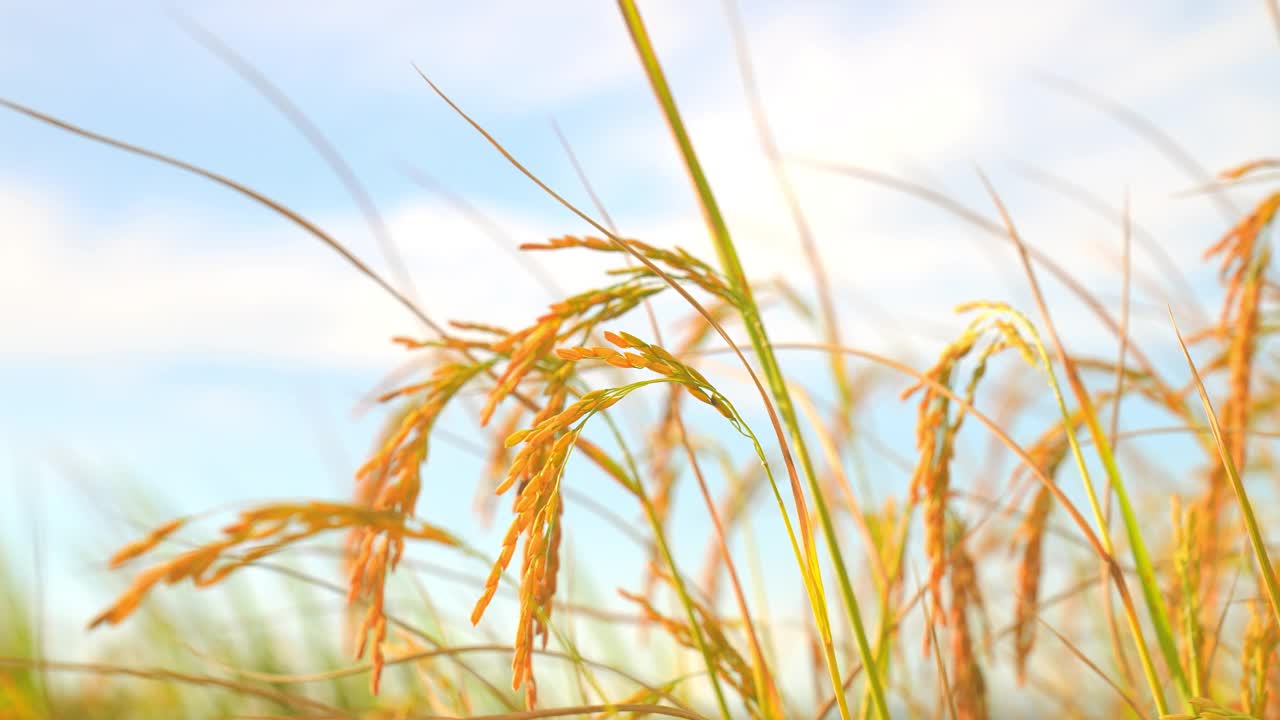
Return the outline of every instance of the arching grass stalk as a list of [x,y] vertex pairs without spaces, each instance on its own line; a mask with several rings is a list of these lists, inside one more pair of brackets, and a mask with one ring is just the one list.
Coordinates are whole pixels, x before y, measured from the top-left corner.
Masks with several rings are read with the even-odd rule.
[[[706,664],[720,709],[726,718],[730,717],[715,672],[715,664],[711,657],[709,647],[699,628],[693,602],[679,573],[656,511],[639,482],[639,470],[620,430],[613,422],[607,411],[599,411],[601,416],[619,444],[627,466],[626,470],[610,460],[608,469],[619,481],[636,495],[642,504],[661,554],[671,570],[673,584],[689,618],[691,632]],[[664,383],[678,383],[706,393],[736,431],[751,441],[753,448],[763,467],[777,502],[794,555],[803,572],[804,559],[775,477],[768,464],[763,447],[758,438],[733,405],[713,387],[693,378],[664,377],[634,383],[614,389],[611,393],[626,394],[645,385]],[[825,648],[829,667],[835,668],[834,646],[830,639],[829,619],[824,613],[818,615],[818,623],[826,639]],[[762,695],[758,707],[768,716],[771,706]],[[760,668],[754,668],[754,678],[757,684],[757,692],[762,692]],[[806,588],[813,592],[812,582],[806,574]],[[591,412],[582,420],[583,425],[598,412]]]
[[[837,577],[842,597],[862,662],[866,668],[878,668],[868,641],[858,604],[836,535],[833,522],[805,444],[798,418],[728,229],[693,147],[634,0],[619,0],[620,8],[638,53],[689,174],[724,272],[733,290],[740,298],[740,312],[780,415],[791,437],[791,441],[808,484]],[[826,614],[820,570],[810,534],[805,531],[804,538],[812,580],[811,600],[816,615]],[[889,720],[882,680],[876,672],[867,672],[867,678],[879,720]],[[839,695],[842,717],[849,718],[847,704],[840,692],[841,682],[838,667],[831,664],[833,686]],[[797,507],[802,523],[807,523],[803,508]]]
[[[724,557],[724,563],[739,610],[744,620],[752,661],[752,675],[756,688],[758,704],[766,718],[780,717],[781,699],[768,665],[737,571],[728,550],[725,531],[711,496],[681,415],[676,411],[673,415],[675,430],[685,451],[712,521],[716,537]],[[611,232],[617,234],[617,227],[597,194],[560,127],[553,119],[551,125],[580,181]],[[646,298],[641,303],[657,346],[663,345],[662,333],[651,301]],[[626,257],[628,267],[635,267],[632,258]]]
[[[1115,495],[1139,580],[1139,584],[1160,649],[1181,699],[1186,703],[1192,696],[1181,662],[1169,617],[1151,558],[1141,531],[1141,526],[1129,497],[1109,439],[1102,427],[1097,409],[1079,374],[1076,364],[1067,353],[1051,317],[1036,275],[1030,261],[1028,250],[1016,228],[1005,205],[986,176],[979,172],[980,177],[998,211],[1010,240],[1014,243],[1050,340],[1076,399],[1086,427],[1104,468],[1111,490]],[[1112,554],[1106,518],[1101,512],[1091,491],[1090,499],[1109,554]],[[1130,624],[1135,639],[1142,646],[1137,625],[1131,617]],[[1052,366],[1046,366],[1049,373],[1053,375]],[[1164,700],[1158,695],[1158,704]]]
[[[664,378],[645,382],[669,382],[683,385],[699,398],[715,407],[739,434],[750,440],[774,494],[795,559],[801,569],[810,597],[815,592],[812,578],[805,571],[805,560],[776,480],[758,437],[730,401],[692,369],[684,369]],[[654,528],[655,538],[661,541],[663,529],[652,504],[638,482],[639,471],[621,433],[604,413],[605,418],[618,441],[631,472],[633,490],[640,498]],[[756,657],[753,671],[759,709],[767,719],[774,716],[773,697],[764,687],[765,678],[762,658]],[[825,654],[829,667],[838,672],[831,635],[829,619],[824,612],[819,612],[817,621],[824,638]],[[616,343],[622,340],[627,347],[656,353],[658,348],[647,346],[640,339],[623,335],[610,338]],[[674,577],[672,582],[680,582],[674,561],[664,549]],[[577,351],[570,349],[561,352],[561,357],[576,357]],[[666,363],[679,363],[674,359],[666,355]],[[591,355],[599,357],[598,350],[587,350]],[[698,633],[696,623],[690,630]],[[714,669],[709,666],[709,672],[714,674]],[[691,600],[689,613],[693,614]]]
[[[978,309],[980,313],[974,324],[1002,315],[1008,318],[1018,330],[1012,330],[1006,334],[1010,343],[1022,343],[1023,339],[1010,333],[1025,333],[1035,351],[1035,357],[1030,354],[1031,347],[1021,346],[1025,361],[1044,372],[1050,386],[1063,422],[1063,427],[1073,458],[1077,465],[1095,521],[1098,525],[1102,547],[1109,556],[1114,557],[1114,547],[1107,522],[1086,464],[1072,417],[1057,379],[1047,352],[1034,326],[1023,314],[1004,304],[979,302],[961,306],[959,310]],[[1168,707],[1136,614],[1127,606],[1126,616],[1146,679],[1158,712],[1165,715],[1168,711]]]
[[[602,417],[622,449],[628,468],[624,468],[611,459],[607,459],[602,467],[638,498],[654,534],[654,539],[661,555],[671,571],[672,583],[689,623],[691,635],[704,663],[720,715],[726,720],[732,718],[716,672],[716,664],[711,654],[711,650],[701,629],[693,601],[683,581],[655,510],[640,484],[638,471],[621,433],[608,414],[595,410],[587,413],[578,426],[569,431],[578,435],[590,419],[598,414]],[[638,389],[655,384],[676,382],[666,377],[639,381],[606,391],[610,395],[620,398]],[[562,465],[560,475],[565,470]]]

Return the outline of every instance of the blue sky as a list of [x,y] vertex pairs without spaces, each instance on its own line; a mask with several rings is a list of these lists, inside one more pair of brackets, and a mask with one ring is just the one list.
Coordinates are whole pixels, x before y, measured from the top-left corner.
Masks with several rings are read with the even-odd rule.
[[[248,201],[194,177],[60,133],[13,113],[0,113],[0,441],[12,458],[0,466],[0,539],[21,548],[33,525],[25,504],[36,486],[51,583],[74,591],[62,614],[75,625],[106,593],[84,583],[85,556],[65,548],[126,540],[126,527],[90,531],[96,513],[69,472],[107,495],[122,487],[162,493],[175,513],[269,497],[338,496],[377,429],[377,414],[354,419],[351,408],[404,357],[387,338],[418,331],[411,317],[314,240]],[[1117,100],[1155,121],[1211,171],[1280,151],[1280,50],[1259,0],[1213,2],[1094,1],[860,4],[815,1],[742,5],[764,96],[784,153],[892,172],[944,190],[990,214],[973,166],[991,173],[1029,242],[1053,256],[1108,302],[1119,298],[1119,229],[1031,180],[1021,168],[1040,168],[1086,186],[1117,208],[1127,188],[1137,222],[1212,300],[1213,275],[1197,258],[1227,222],[1205,197],[1173,197],[1198,182],[1114,120],[1042,81],[1050,73]],[[383,210],[432,316],[518,323],[534,317],[550,297],[509,254],[515,243],[588,230],[513,171],[431,93],[410,67],[415,62],[536,172],[575,201],[586,201],[549,123],[558,120],[622,231],[657,244],[707,249],[696,206],[612,4],[581,1],[543,3],[260,3],[176,4],[268,74],[341,150]],[[0,2],[0,96],[227,174],[312,217],[380,268],[376,245],[343,187],[293,129],[243,81],[169,21],[162,3],[51,3]],[[815,227],[852,343],[921,360],[936,351],[954,304],[976,298],[1028,301],[1012,252],[929,207],[871,186],[798,166],[791,169]],[[804,260],[755,140],[719,2],[642,2],[661,55],[752,274],[805,280]],[[441,446],[423,508],[465,530],[472,491],[467,454]],[[1163,308],[1174,286],[1148,252],[1135,250],[1136,268],[1154,281],[1139,287],[1134,335],[1175,360]],[[403,164],[419,166],[495,220],[504,237],[494,238],[404,176]],[[1112,345],[1090,317],[1052,286],[1064,332],[1080,349],[1110,352]],[[570,291],[595,281],[602,266],[580,256],[536,257]],[[905,450],[911,447],[905,408],[883,420]],[[752,399],[728,364],[712,366],[747,405]],[[774,339],[805,339],[808,332],[780,316]],[[865,296],[894,311],[888,325],[863,310]],[[624,553],[613,536],[593,550]],[[493,545],[494,534],[468,530],[477,543]]]

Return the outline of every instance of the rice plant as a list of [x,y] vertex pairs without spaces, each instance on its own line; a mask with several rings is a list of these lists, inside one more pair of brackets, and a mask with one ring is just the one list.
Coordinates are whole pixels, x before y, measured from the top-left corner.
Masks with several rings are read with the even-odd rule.
[[[265,208],[319,240],[422,321],[394,339],[413,360],[413,372],[375,390],[387,422],[354,477],[349,499],[271,502],[233,511],[211,532],[208,516],[161,518],[107,560],[131,582],[87,624],[132,626],[131,647],[107,649],[98,661],[57,660],[58,646],[39,643],[19,577],[0,581],[0,718],[176,716],[357,718],[536,717],[827,718],[945,717],[960,720],[1014,716],[1034,704],[1051,717],[1260,718],[1280,716],[1280,598],[1267,530],[1274,514],[1270,423],[1280,394],[1268,341],[1275,328],[1270,239],[1280,202],[1277,188],[1204,251],[1220,271],[1223,307],[1207,327],[1168,326],[1167,346],[1186,362],[1172,373],[1129,334],[1130,227],[1124,227],[1124,299],[1113,308],[1026,241],[993,183],[977,172],[991,205],[981,210],[891,176],[825,161],[818,169],[874,182],[954,213],[966,232],[976,226],[1015,253],[1034,304],[1020,309],[997,297],[977,297],[958,308],[971,322],[921,366],[846,344],[821,256],[758,98],[751,103],[763,147],[811,264],[812,277],[777,279],[744,263],[636,2],[619,0],[619,22],[625,25],[701,212],[715,257],[703,257],[658,238],[629,238],[603,212],[572,203],[418,68],[421,84],[525,178],[591,229],[591,233],[525,239],[520,249],[555,265],[570,254],[591,254],[614,265],[586,290],[559,297],[523,327],[500,327],[484,316],[439,321],[417,303],[402,277],[386,278],[320,225],[235,179],[5,99],[0,105],[53,128],[205,179]],[[914,455],[900,471],[898,492],[873,499],[848,477],[855,444],[875,440],[867,420],[885,404],[915,403]],[[631,584],[601,598],[567,579],[593,570],[567,539],[584,511],[632,535],[646,558]],[[1048,274],[1063,282],[1114,341],[1113,358],[1070,353],[1039,281]],[[366,207],[368,195],[331,146],[264,75],[194,25],[194,31],[296,126]],[[500,544],[475,547],[422,498],[432,485],[477,495],[480,512],[507,528]],[[485,470],[476,478],[433,476],[423,470],[446,418],[467,417]],[[1194,493],[1119,451],[1133,437],[1157,433],[1203,457],[1203,467],[1187,467]],[[240,576],[294,588],[299,626],[286,632],[258,613]],[[1280,160],[1263,158],[1222,170],[1213,187],[1275,182]],[[775,343],[763,310],[785,306],[820,342]],[[676,497],[693,500],[711,532],[704,546],[672,531]],[[785,350],[824,356],[823,396],[779,359]],[[1167,420],[1163,425],[1119,431],[1120,405],[1139,404]],[[467,609],[440,603],[432,585],[448,573],[471,593]],[[980,466],[1001,469],[1002,486],[956,459],[976,438],[988,443]],[[752,88],[751,59],[731,11],[741,72]],[[660,409],[647,425],[623,410],[643,397]],[[620,493],[627,506],[599,506],[590,497],[603,484]],[[775,610],[786,592],[804,599],[797,616]],[[257,632],[252,641],[223,643],[227,626]],[[1051,408],[1047,418],[1018,393],[1027,388]],[[430,565],[445,558],[473,567],[470,575]]]

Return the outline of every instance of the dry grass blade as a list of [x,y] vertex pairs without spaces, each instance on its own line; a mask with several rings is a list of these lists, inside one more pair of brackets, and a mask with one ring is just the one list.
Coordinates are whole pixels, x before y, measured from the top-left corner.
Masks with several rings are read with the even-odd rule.
[[683,424],[677,415],[677,431],[696,479],[699,490],[713,525],[713,533],[719,553],[729,577],[734,599],[745,624],[751,655],[751,678],[755,687],[757,702],[767,718],[782,718],[782,701],[772,673],[769,668],[756,629],[756,623],[750,611],[738,572],[727,543],[725,527],[710,492],[709,488]]
[[0,98],[1,106],[89,140],[157,161],[199,176],[242,194],[294,223],[341,255],[346,261],[371,280],[431,329],[442,337],[447,335],[443,328],[434,321],[410,298],[398,290],[338,241],[306,218],[263,194],[236,181],[203,168],[169,156],[96,133],[17,103]]
[[170,9],[171,16],[186,33],[227,65],[274,106],[315,150],[332,170],[354,201],[368,224],[384,258],[401,290],[417,302],[418,294],[409,272],[387,226],[368,191],[347,162],[324,134],[292,100],[261,71],[206,28],[176,9]]
[[19,668],[37,667],[60,673],[85,673],[107,676],[125,676],[144,680],[185,684],[222,689],[246,696],[261,698],[288,707],[311,710],[333,719],[358,720],[358,716],[321,702],[299,695],[215,677],[183,673],[160,668],[134,668],[112,664],[71,662],[22,658],[0,657],[0,667]]
[[[758,690],[753,684],[753,672],[750,666],[727,639],[723,625],[718,617],[706,606],[696,603],[697,619],[707,640],[717,672],[728,686],[733,688],[740,697],[747,698],[758,696]],[[644,598],[636,594],[618,590],[620,596],[638,606],[649,619],[668,633],[679,645],[694,650],[698,650],[692,627],[685,622],[664,615],[657,610]],[[768,712],[769,708],[764,707],[760,711]]]
[[404,164],[402,170],[411,181],[420,187],[441,197],[460,214],[485,234],[495,246],[508,255],[528,272],[550,296],[559,298],[567,294],[552,275],[539,263],[526,255],[519,252],[511,238],[499,226],[495,220],[421,168],[410,164]]
[[[402,711],[391,714],[374,714],[366,716],[365,720],[384,717],[393,720],[537,720],[541,718],[573,717],[612,717],[619,713],[627,713],[635,719],[650,715],[681,718],[688,720],[708,720],[703,716],[688,710],[655,704],[630,702],[620,702],[611,704],[583,705],[541,710],[480,715],[470,714],[465,716],[410,714]],[[234,720],[282,720],[299,716],[253,715],[237,715]],[[301,716],[309,720],[338,720],[347,716],[309,716]]]
[[[583,167],[558,122],[553,118],[551,122],[551,126],[575,173],[591,201],[593,206],[611,232],[617,233],[617,226],[589,179]],[[650,314],[651,324],[656,323],[654,316]]]
[[[939,686],[939,705],[948,709],[951,720],[960,720],[957,706],[956,695],[952,690],[946,666],[941,654],[941,649],[938,637],[936,617],[931,613],[930,608],[940,606],[941,602],[934,598],[929,602],[920,603],[921,613],[923,614],[927,640],[926,646],[931,648],[935,663]],[[915,573],[917,583],[921,585],[923,594],[927,596],[931,591],[929,586],[919,581],[918,569]]]
[[[981,423],[1006,447],[1014,454],[1017,460],[1028,468],[1032,475],[1049,491],[1068,514],[1090,548],[1100,559],[1109,560],[1114,574],[1120,572],[1120,567],[1103,547],[1098,536],[1075,504],[1038,466],[1034,458],[1007,433],[996,420],[976,408],[962,395],[920,371],[902,362],[881,354],[866,350],[846,346],[837,348],[841,353],[870,361],[910,378],[922,387],[933,390],[947,398],[968,416]],[[832,347],[822,343],[779,343],[776,347],[780,349],[799,349],[829,352]]]
[[1170,319],[1201,398],[1209,425],[1219,449],[1220,457],[1240,509],[1253,551],[1256,564],[1275,618],[1280,624],[1280,590],[1256,516],[1244,487],[1209,397],[1170,309]]
[[[1106,582],[1110,579],[1086,579],[1041,601],[1037,607],[1045,609],[1075,598],[1085,591],[1102,582]],[[895,630],[905,617],[914,610],[915,606],[927,600],[928,586],[922,584],[909,600],[900,604],[896,616],[892,617],[887,625],[890,630]],[[834,696],[826,699],[820,706],[814,720],[822,720],[834,707],[836,702]],[[1016,622],[991,635],[991,642],[1016,633],[1019,624]],[[847,690],[861,673],[862,669],[861,665],[855,665],[845,677],[843,687]],[[965,531],[971,534],[990,514]],[[989,506],[994,510],[998,505],[993,503]]]
[[[867,181],[915,197],[940,208],[973,225],[994,237],[1009,241],[1009,237],[1002,225],[967,207],[945,194],[882,172],[871,170],[848,164],[797,158],[793,162],[821,171]],[[1110,333],[1119,337],[1121,329],[1118,322],[1092,293],[1063,267],[1035,248],[1026,248],[1029,257],[1077,297],[1104,326]],[[1158,376],[1153,365],[1139,347],[1131,346],[1130,352],[1142,370],[1154,376]]]
[[[1201,185],[1212,178],[1212,174],[1184,147],[1150,120],[1123,104],[1060,76],[1047,73],[1039,76],[1046,86],[1090,105],[1100,110],[1134,132],[1138,136],[1149,143],[1194,182]],[[1211,197],[1222,217],[1229,219],[1237,217],[1240,213],[1225,193],[1216,188]]]
[[1087,666],[1110,687],[1116,692],[1137,717],[1143,717],[1147,714],[1140,705],[1103,670],[1078,648],[1070,639],[1063,635],[1041,618],[1036,617],[1037,621],[1056,637],[1073,655]]
[[[1130,260],[1130,247],[1134,241],[1141,245],[1158,264],[1164,276],[1177,290],[1180,302],[1199,321],[1207,322],[1208,318],[1199,301],[1198,294],[1185,273],[1160,241],[1150,233],[1134,223],[1130,211],[1130,194],[1126,191],[1122,207],[1114,208],[1086,187],[1074,183],[1056,174],[1027,165],[1017,164],[1019,171],[1029,179],[1072,200],[1084,208],[1119,227],[1123,234],[1122,270],[1126,287],[1134,269]],[[1130,301],[1127,291],[1121,296],[1121,315],[1126,314],[1126,306]],[[1127,339],[1122,331],[1121,344],[1127,344]]]
[[1235,595],[1243,568],[1242,564],[1236,563],[1225,601],[1221,605],[1214,627],[1214,631],[1207,639],[1208,646],[1205,655],[1205,665],[1208,674],[1212,675],[1212,671],[1218,650],[1221,644],[1223,630],[1225,626],[1228,613],[1235,602]]
[[[1039,312],[1057,357],[1078,405],[1081,416],[1104,468],[1110,487],[1117,500],[1148,613],[1156,634],[1158,644],[1176,688],[1184,700],[1190,695],[1186,677],[1179,660],[1171,626],[1138,519],[1130,501],[1110,444],[1102,429],[1094,401],[1080,376],[1077,366],[1066,350],[1051,316],[1032,265],[1027,247],[1016,229],[1005,205],[986,176],[979,171],[979,175],[999,213],[1007,233],[1016,248]],[[1131,634],[1158,712],[1166,712],[1165,700],[1148,653],[1140,624],[1136,615],[1126,608]],[[1068,426],[1068,435],[1104,546],[1110,555],[1113,546],[1107,521],[1100,506],[1073,431]],[[1064,416],[1066,409],[1054,372],[1045,357],[1045,369]]]
[[[466,720],[537,720],[542,718],[579,717],[596,713],[615,712],[635,713],[637,717],[646,714],[680,718],[688,720],[708,720],[704,716],[688,710],[659,705],[636,703],[619,703],[613,704],[582,705],[558,708],[485,715],[470,715]],[[465,720],[458,717],[414,715],[409,717],[413,720]]]
[[[272,684],[303,684],[329,681],[346,677],[356,676],[371,672],[372,664],[365,663],[323,672],[286,674],[254,671],[215,663],[228,671],[245,678]],[[586,664],[596,669],[611,673],[637,686],[641,691],[670,702],[679,709],[690,710],[673,693],[671,689],[651,685],[627,671],[604,662],[584,658],[568,653],[544,649],[534,649],[534,653],[542,656]],[[497,644],[478,644],[432,648],[428,650],[419,650],[387,658],[384,665],[389,666],[408,664],[439,657],[454,657],[462,655],[490,653],[513,654],[515,650],[514,646]]]
[[[745,28],[735,0],[723,0],[722,4],[728,18],[740,75],[761,146],[789,211],[812,275],[820,309],[823,332],[827,343],[834,345],[841,344],[840,331],[829,280],[810,225],[804,213],[771,128],[756,78]],[[852,409],[852,388],[842,356],[833,352],[830,363],[839,400],[840,418],[847,418]],[[868,303],[878,306],[873,300],[863,299]]]

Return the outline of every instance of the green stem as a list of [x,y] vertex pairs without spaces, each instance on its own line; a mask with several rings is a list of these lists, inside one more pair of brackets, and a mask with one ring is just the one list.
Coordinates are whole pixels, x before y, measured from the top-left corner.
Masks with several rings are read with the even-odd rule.
[[[634,0],[619,0],[619,4],[635,45],[698,196],[705,221],[710,231],[723,271],[740,300],[740,312],[779,413],[791,437],[791,441],[810,489],[829,553],[835,566],[841,594],[867,676],[879,720],[889,720],[883,685],[875,669],[877,664],[869,643],[847,568],[843,560],[829,509],[822,493],[812,461],[807,451],[795,410],[726,224],[699,162]],[[840,676],[836,669],[834,689],[840,698],[843,717],[848,717],[848,708],[841,691]],[[820,582],[820,575],[815,574],[815,583]]]

